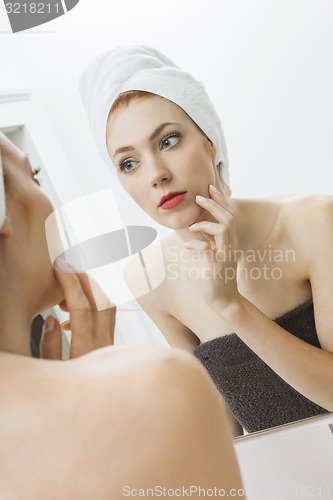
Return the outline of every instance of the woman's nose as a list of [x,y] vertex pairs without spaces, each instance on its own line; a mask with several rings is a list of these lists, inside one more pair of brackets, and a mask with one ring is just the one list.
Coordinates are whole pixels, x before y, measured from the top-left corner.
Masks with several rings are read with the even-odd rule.
[[153,187],[155,187],[170,180],[172,176],[170,170],[164,161],[163,160],[154,158],[156,159],[150,161],[149,170],[150,182]]

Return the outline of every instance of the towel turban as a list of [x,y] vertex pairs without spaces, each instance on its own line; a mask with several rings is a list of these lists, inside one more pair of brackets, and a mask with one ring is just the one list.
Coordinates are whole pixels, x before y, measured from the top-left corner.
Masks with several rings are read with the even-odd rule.
[[79,81],[79,90],[98,149],[106,162],[113,165],[106,146],[106,127],[110,109],[120,94],[132,90],[146,91],[163,97],[173,102],[183,109],[213,143],[216,149],[216,164],[222,163],[220,174],[230,193],[227,151],[223,131],[219,117],[202,83],[186,72],[177,67],[174,63],[159,51],[149,46],[135,45],[118,47],[97,56],[84,70]]

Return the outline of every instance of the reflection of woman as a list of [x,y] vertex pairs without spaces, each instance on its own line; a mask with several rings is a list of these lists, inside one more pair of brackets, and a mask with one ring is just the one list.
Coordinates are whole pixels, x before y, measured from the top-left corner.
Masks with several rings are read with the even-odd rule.
[[[156,348],[107,347],[65,363],[50,359],[39,360],[31,358],[29,346],[31,320],[39,312],[58,303],[70,312],[70,326],[72,333],[72,356],[77,356],[100,346],[110,344],[114,325],[114,312],[111,308],[97,313],[85,275],[53,271],[48,254],[44,225],[53,208],[41,190],[27,158],[0,132],[0,150],[3,162],[5,193],[3,188],[2,165],[0,160],[0,308],[2,322],[0,336],[0,395],[1,403],[0,426],[0,499],[31,498],[38,500],[63,498],[80,499],[119,499],[131,494],[137,497],[139,488],[156,487],[175,488],[199,485],[203,488],[241,488],[241,482],[230,438],[217,391],[200,364],[185,353]],[[58,324],[50,317],[44,330],[43,353],[46,358],[60,358],[59,342],[61,331]]]
[[[257,199],[232,199],[228,181],[226,149],[218,117],[202,85],[191,76],[178,68],[160,52],[146,46],[119,47],[95,59],[86,69],[81,79],[81,93],[98,146],[105,158],[115,165],[121,184],[137,203],[157,222],[174,230],[162,239],[167,279],[157,288],[138,301],[161,329],[170,344],[193,351],[205,365],[236,418],[247,430],[252,431],[332,410],[333,356],[333,309],[331,305],[333,286],[332,250],[333,246],[333,198],[329,196],[285,196]],[[235,433],[241,430],[234,421]]]

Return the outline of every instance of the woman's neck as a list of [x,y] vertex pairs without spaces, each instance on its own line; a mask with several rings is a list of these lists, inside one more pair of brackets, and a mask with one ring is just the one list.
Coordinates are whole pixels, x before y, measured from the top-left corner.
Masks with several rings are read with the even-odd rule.
[[[192,233],[187,227],[185,228],[175,230],[176,235],[180,238],[183,242],[196,239],[206,241],[205,237],[200,233]],[[207,221],[216,222],[216,219],[207,211],[203,210],[199,218],[192,222],[194,223],[192,224],[197,223],[203,221]]]
[[0,333],[0,350],[17,354],[31,356],[30,341],[31,322],[32,318],[26,312],[22,306],[20,306],[21,301],[16,299],[14,304],[11,300],[2,295],[0,298],[0,316],[2,325]]
[[281,205],[276,200],[268,198],[254,198],[252,199],[230,198],[229,202],[233,210],[235,224],[238,241],[238,248],[245,251],[250,250],[257,250],[267,238],[276,224],[280,215]]

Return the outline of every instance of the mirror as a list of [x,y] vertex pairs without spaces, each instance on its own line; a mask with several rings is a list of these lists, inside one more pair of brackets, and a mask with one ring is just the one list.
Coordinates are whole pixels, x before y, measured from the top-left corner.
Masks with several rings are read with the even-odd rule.
[[[73,11],[71,29],[52,33],[37,32],[29,36],[22,34],[14,38],[3,34],[0,49],[2,68],[0,87],[0,128],[17,127],[7,131],[12,135],[24,133],[31,142],[21,143],[26,148],[33,146],[44,169],[43,189],[49,194],[57,208],[80,197],[112,187],[124,226],[145,226],[155,229],[161,238],[167,238],[168,230],[153,222],[124,192],[98,154],[88,127],[77,89],[77,82],[82,69],[95,54],[114,46],[134,41],[156,46],[178,64],[203,81],[223,123],[230,159],[231,184],[235,199],[249,199],[293,193],[298,195],[332,193],[332,130],[333,102],[331,92],[333,84],[329,61],[333,35],[328,21],[333,13],[332,6],[320,7],[309,3],[300,11],[286,4],[268,8],[263,0],[256,12],[246,1],[234,5],[212,2],[212,9],[191,10],[191,22],[187,18],[184,43],[184,28],[176,27],[172,40],[157,28],[161,20],[151,12],[145,17],[140,9],[141,25],[137,26],[134,15],[129,18],[122,6],[104,7],[105,12],[91,13],[93,23],[88,27],[79,16],[79,9]],[[134,300],[120,306],[118,313],[117,342],[131,342],[167,346],[167,341],[154,323]],[[206,333],[202,340],[209,341],[223,334],[233,334],[226,324],[222,325],[214,313],[205,309],[206,313],[199,330]],[[298,295],[284,295],[280,306],[274,297],[267,313],[272,319],[291,310],[298,304],[306,304],[308,296],[304,291]],[[13,97],[14,90],[33,87],[34,97],[31,103],[34,113],[26,113],[26,101],[21,94]],[[187,325],[193,331],[200,327],[197,319],[189,315]],[[258,299],[258,308],[271,294],[268,288]],[[194,289],[190,283],[185,294],[188,305]],[[172,22],[171,12],[164,12],[164,16]],[[185,19],[186,12],[181,10],[178,19]],[[198,26],[202,27],[202,36],[198,37]],[[196,304],[197,312],[205,306]],[[229,341],[238,342],[233,336]],[[110,31],[110,17],[113,21]]]

